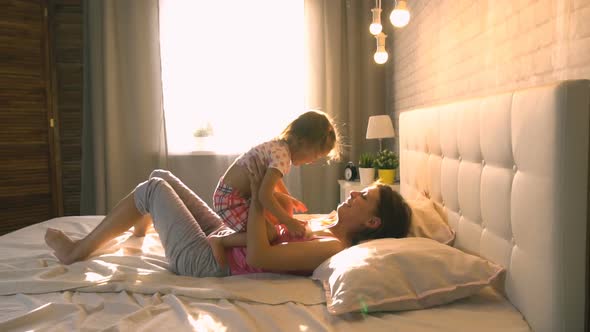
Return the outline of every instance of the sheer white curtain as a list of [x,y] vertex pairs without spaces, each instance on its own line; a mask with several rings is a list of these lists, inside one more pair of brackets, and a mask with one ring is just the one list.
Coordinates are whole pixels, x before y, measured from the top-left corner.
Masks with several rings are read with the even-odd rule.
[[306,107],[322,109],[332,115],[338,122],[345,141],[346,147],[342,162],[329,165],[312,165],[301,168],[302,197],[312,212],[328,212],[334,208],[339,200],[339,192],[337,180],[343,178],[344,163],[348,161],[358,162],[359,154],[363,151],[377,151],[377,143],[365,140],[368,116],[378,114],[386,114],[386,87],[385,82],[386,66],[374,64],[375,40],[368,30],[371,20],[371,11],[374,1],[358,0],[305,0],[305,33],[307,71],[306,78]]
[[140,182],[145,180],[152,169],[166,167],[166,149],[163,122],[158,25],[158,0],[132,1],[105,0],[101,1],[84,1],[85,25],[84,105],[83,132],[81,214],[105,214]]

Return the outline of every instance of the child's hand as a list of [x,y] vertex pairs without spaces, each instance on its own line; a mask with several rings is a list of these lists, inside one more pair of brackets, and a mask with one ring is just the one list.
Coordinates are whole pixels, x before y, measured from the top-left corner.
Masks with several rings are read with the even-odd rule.
[[300,237],[304,236],[306,231],[305,226],[305,222],[299,220],[294,218],[293,218],[283,223],[287,228],[290,234],[295,237]]
[[277,239],[278,235],[278,234],[275,227],[272,223],[268,222],[267,223],[266,227],[267,233],[267,235],[269,243],[271,243]]

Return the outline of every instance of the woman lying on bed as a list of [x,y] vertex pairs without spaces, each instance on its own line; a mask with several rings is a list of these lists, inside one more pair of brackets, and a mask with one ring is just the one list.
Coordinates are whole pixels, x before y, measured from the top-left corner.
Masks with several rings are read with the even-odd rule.
[[232,248],[228,253],[229,268],[223,268],[217,263],[207,240],[208,235],[228,234],[234,231],[226,227],[218,216],[199,197],[168,171],[156,170],[150,176],[149,180],[138,185],[132,192],[119,202],[97,227],[81,240],[75,241],[59,230],[49,228],[45,235],[45,242],[53,249],[56,256],[64,265],[85,259],[103,244],[135,226],[135,235],[143,235],[147,226],[152,221],[161,241],[172,272],[182,275],[201,277],[224,276],[265,271],[272,272],[310,273],[325,260],[340,251],[365,240],[389,237],[405,237],[409,228],[411,210],[401,196],[386,185],[371,186],[360,192],[353,192],[347,200],[337,207],[337,221],[332,227],[314,232],[305,239],[279,239],[280,243],[273,245],[269,242],[261,206],[256,193],[263,175],[260,166],[252,176],[252,196],[247,228],[247,248]]

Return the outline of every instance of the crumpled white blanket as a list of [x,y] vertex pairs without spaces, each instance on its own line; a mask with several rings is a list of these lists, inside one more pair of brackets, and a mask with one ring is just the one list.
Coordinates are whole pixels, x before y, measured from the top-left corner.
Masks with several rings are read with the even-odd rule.
[[62,267],[42,240],[47,227],[60,228],[73,238],[82,238],[103,218],[99,216],[57,218],[0,237],[0,331],[253,331],[415,331],[419,332],[462,331],[501,331],[522,332],[531,331],[520,313],[498,293],[489,287],[476,295],[447,305],[424,310],[365,314],[351,313],[339,316],[330,315],[326,308],[323,292],[319,284],[305,277],[271,274],[257,274],[219,278],[197,278],[176,276],[166,270],[167,264],[157,234],[151,229],[145,238],[136,238],[127,233],[110,242],[85,261]]
[[94,253],[89,259],[66,266],[62,265],[52,254],[43,239],[45,231],[48,227],[59,228],[72,238],[81,238],[97,225],[103,216],[79,216],[57,218],[34,225],[0,237],[0,295],[25,294],[39,294],[71,290],[82,292],[113,292],[128,291],[141,294],[172,294],[201,299],[227,299],[269,304],[292,302],[309,305],[326,302],[320,285],[307,277],[273,274],[257,274],[219,278],[199,278],[179,276],[168,271],[163,249],[157,233],[151,227],[144,238],[133,237],[130,231],[111,241]]

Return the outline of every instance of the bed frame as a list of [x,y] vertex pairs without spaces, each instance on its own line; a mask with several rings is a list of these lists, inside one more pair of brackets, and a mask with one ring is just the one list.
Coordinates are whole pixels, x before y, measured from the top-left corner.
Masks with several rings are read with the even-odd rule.
[[587,326],[587,271],[588,172],[590,108],[590,80],[562,81],[545,86],[402,112],[399,119],[400,135],[400,168],[401,190],[405,197],[411,198],[428,189],[432,198],[444,204],[451,225],[457,232],[455,247],[479,255],[506,267],[507,271],[503,285],[507,298],[523,315],[534,331],[583,331]]

